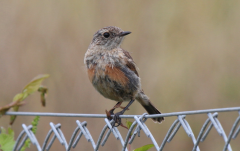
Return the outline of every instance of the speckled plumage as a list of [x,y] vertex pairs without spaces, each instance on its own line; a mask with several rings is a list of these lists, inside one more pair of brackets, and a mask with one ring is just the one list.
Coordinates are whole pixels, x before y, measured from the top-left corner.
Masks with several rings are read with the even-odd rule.
[[[118,102],[129,101],[136,99],[139,101],[148,112],[150,114],[161,114],[152,104],[149,100],[147,96],[143,93],[139,76],[137,71],[136,66],[132,58],[129,53],[120,47],[122,41],[124,36],[131,32],[125,32],[121,29],[113,26],[109,26],[101,29],[96,32],[91,43],[88,48],[87,52],[85,53],[84,62],[88,71],[88,75],[89,79],[97,91],[105,97],[109,99],[114,100]],[[155,118],[154,121],[161,122],[164,118]]]

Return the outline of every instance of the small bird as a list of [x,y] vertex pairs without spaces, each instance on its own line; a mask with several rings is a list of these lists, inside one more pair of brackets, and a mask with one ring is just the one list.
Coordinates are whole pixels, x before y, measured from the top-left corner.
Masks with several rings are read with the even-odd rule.
[[[87,69],[88,77],[90,81],[96,90],[102,95],[106,98],[119,102],[109,111],[111,112],[106,111],[107,116],[109,112],[113,117],[114,122],[113,126],[118,126],[121,124],[121,120],[119,116],[123,114],[136,99],[145,109],[149,114],[162,114],[150,101],[148,97],[144,93],[141,87],[141,83],[140,79],[135,62],[133,60],[128,51],[124,50],[120,46],[125,36],[132,33],[128,31],[124,31],[117,27],[113,26],[109,26],[99,30],[94,34],[93,39],[89,46],[84,58],[84,63]],[[164,117],[159,117],[155,118],[152,118],[154,122],[161,123],[164,119]],[[119,107],[120,107],[124,110],[114,114],[113,111]],[[126,107],[121,107],[122,102],[129,102]],[[111,120],[111,115],[107,117]],[[119,125],[115,125],[116,122]]]

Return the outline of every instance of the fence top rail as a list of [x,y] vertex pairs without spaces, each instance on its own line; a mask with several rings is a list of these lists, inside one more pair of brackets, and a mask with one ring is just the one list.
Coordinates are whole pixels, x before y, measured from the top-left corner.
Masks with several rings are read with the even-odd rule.
[[[106,115],[104,114],[86,114],[68,113],[56,113],[38,112],[6,112],[5,115],[10,115],[27,116],[46,116],[63,117],[79,117],[96,118],[106,118]],[[161,117],[166,117],[182,115],[202,114],[208,113],[221,112],[226,112],[239,111],[240,113],[240,107],[230,107],[228,108],[218,108],[214,109],[198,110],[191,111],[175,112],[159,114],[151,115],[147,115],[143,116],[146,118]],[[140,115],[120,115],[121,118],[134,118],[134,116],[142,116]]]

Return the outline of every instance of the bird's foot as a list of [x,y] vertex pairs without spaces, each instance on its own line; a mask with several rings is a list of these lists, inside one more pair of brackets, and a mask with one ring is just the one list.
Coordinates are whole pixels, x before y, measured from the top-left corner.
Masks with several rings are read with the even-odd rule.
[[121,118],[118,116],[123,115],[123,112],[121,111],[116,113],[115,113],[113,117],[114,122],[112,123],[112,127],[117,127],[122,124],[121,122]]
[[121,110],[119,113],[118,111],[115,115],[113,111],[115,110],[113,109],[112,109],[109,111],[105,110],[108,120],[111,121],[113,119],[112,127],[119,127],[117,126],[121,125],[121,118],[119,116],[123,114]]
[[[109,111],[105,110],[108,120],[112,120],[112,118],[113,120],[112,115],[114,115],[114,110],[117,108],[113,108]],[[125,107],[119,106],[119,108],[124,109],[125,109]],[[125,110],[130,110],[128,108]]]

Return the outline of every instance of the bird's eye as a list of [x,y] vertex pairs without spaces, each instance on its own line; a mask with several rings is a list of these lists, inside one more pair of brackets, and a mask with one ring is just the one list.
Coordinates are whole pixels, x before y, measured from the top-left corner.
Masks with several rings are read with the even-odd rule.
[[111,35],[107,32],[106,32],[102,35],[106,38],[107,38]]

